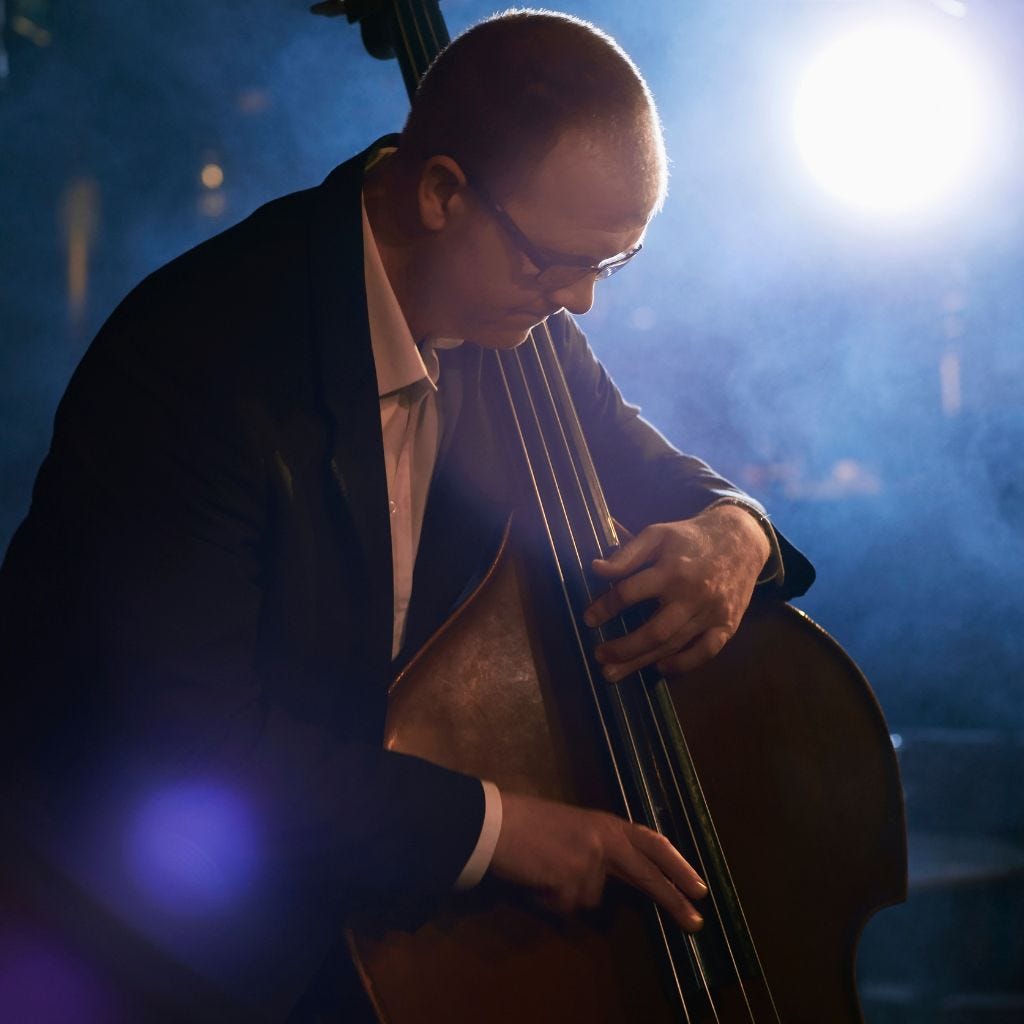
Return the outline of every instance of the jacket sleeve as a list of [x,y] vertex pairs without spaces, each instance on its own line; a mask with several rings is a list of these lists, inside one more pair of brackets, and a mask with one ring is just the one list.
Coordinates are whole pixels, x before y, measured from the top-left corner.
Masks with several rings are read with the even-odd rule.
[[[633,532],[653,522],[690,518],[722,498],[739,500],[765,512],[762,505],[697,458],[680,451],[640,415],[639,407],[626,402],[573,319],[565,313],[549,321],[555,346],[560,353],[566,377],[613,514]],[[803,594],[815,579],[812,564],[777,530],[785,573],[783,586],[769,585],[775,596],[785,599]]]

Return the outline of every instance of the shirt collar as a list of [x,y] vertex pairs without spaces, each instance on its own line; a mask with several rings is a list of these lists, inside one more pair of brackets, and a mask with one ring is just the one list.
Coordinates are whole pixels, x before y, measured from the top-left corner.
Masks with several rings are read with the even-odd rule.
[[440,369],[436,350],[457,347],[463,343],[462,339],[428,338],[419,348],[415,342],[385,270],[369,221],[363,200],[362,205],[362,221],[365,281],[372,350],[376,369],[379,398],[423,382],[436,392]]

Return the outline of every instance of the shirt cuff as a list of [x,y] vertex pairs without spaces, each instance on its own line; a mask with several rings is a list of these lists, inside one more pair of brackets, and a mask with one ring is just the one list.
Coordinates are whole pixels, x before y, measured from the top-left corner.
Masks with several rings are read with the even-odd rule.
[[502,803],[499,789],[494,783],[487,780],[481,780],[485,801],[484,819],[476,845],[456,881],[454,887],[456,891],[465,891],[477,885],[490,865],[501,829],[502,819]]
[[724,505],[733,505],[749,512],[758,522],[767,537],[771,550],[768,558],[756,582],[758,584],[773,583],[777,586],[781,586],[785,578],[785,569],[778,537],[767,515],[755,505],[736,498],[724,497],[715,501],[708,507],[712,508]]

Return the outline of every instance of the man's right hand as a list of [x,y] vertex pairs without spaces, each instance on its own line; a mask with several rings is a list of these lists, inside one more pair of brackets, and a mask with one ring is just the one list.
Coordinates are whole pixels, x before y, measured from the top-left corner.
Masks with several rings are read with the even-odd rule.
[[533,890],[544,904],[561,913],[598,906],[607,876],[612,875],[647,893],[687,931],[695,932],[704,921],[690,901],[707,895],[707,888],[696,872],[664,836],[611,814],[502,791],[502,825],[489,870],[496,876]]

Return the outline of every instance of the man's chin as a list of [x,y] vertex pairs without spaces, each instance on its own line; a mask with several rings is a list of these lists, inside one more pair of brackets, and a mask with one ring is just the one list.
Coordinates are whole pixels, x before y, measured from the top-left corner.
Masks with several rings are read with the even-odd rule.
[[489,324],[472,339],[483,348],[515,348],[522,344],[529,336],[529,332],[544,322],[547,317],[538,318],[536,313],[519,313],[498,324]]
[[524,317],[521,324],[497,327],[493,327],[474,335],[472,340],[481,347],[498,350],[510,350],[516,348],[526,340],[535,324],[527,325]]

